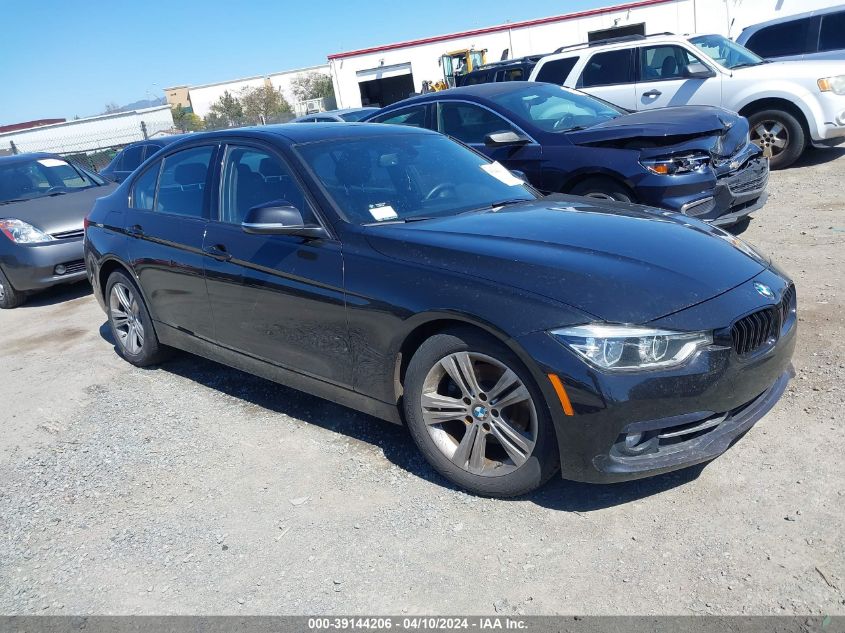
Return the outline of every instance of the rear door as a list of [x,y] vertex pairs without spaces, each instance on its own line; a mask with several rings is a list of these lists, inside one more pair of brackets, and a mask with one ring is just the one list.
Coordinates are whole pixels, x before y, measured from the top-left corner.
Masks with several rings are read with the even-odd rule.
[[685,78],[685,69],[689,64],[698,63],[713,71],[711,66],[705,62],[703,57],[680,45],[664,43],[641,47],[637,50],[638,78],[636,86],[636,109],[640,110],[670,106],[693,105],[706,105],[719,106],[722,102],[722,75],[714,70],[715,76],[707,78]]
[[523,145],[499,146],[490,146],[485,143],[485,136],[494,132],[513,131],[528,137],[523,130],[497,113],[479,104],[462,101],[445,100],[436,102],[435,119],[437,131],[463,142],[476,150],[501,163],[507,168],[524,172],[531,183],[538,187],[542,180],[542,148],[535,140]]
[[205,257],[204,264],[215,334],[214,340],[220,345],[289,369],[345,386],[352,385],[352,364],[348,346],[343,285],[343,262],[340,242],[332,239],[310,239],[286,235],[257,235],[244,232],[241,224],[249,208],[268,202],[283,202],[299,209],[307,223],[322,223],[312,200],[286,160],[271,147],[249,141],[238,142],[227,145],[223,158],[214,219],[208,225],[204,243]]
[[153,319],[167,325],[209,340],[213,334],[203,267],[204,259],[202,249],[203,239],[208,221],[210,168],[217,153],[217,145],[199,145],[172,153],[148,166],[135,180],[130,190],[130,208],[126,216],[126,230],[130,237],[129,248],[131,263],[138,277]]
[[635,65],[634,61],[635,49],[631,48],[619,49],[594,53],[586,63],[577,82],[577,88],[601,98],[609,102],[630,110],[638,110],[636,100]]

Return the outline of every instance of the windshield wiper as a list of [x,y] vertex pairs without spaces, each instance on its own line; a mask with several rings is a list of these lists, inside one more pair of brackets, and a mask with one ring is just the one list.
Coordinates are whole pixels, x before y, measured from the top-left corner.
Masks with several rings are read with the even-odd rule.
[[763,63],[767,63],[767,60],[762,60],[764,61],[754,63],[750,62],[743,62],[732,67],[731,68],[732,70],[735,69],[747,67],[752,67],[763,64]]
[[437,219],[443,216],[414,216],[406,218],[400,218],[389,220],[372,222],[363,224],[363,226],[377,226],[391,224],[400,224],[416,222]]
[[0,205],[13,204],[11,203],[24,202],[32,199],[30,198],[26,199],[12,199],[8,200],[0,201]]
[[64,195],[68,193],[68,191],[59,191],[48,194],[46,194],[50,197],[58,196],[60,195]]

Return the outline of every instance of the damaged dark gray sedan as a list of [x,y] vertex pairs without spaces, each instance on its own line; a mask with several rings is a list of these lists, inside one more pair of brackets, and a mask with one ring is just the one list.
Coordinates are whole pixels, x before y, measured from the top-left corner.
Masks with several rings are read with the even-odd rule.
[[30,293],[58,284],[83,281],[86,277],[83,255],[84,219],[97,197],[109,194],[115,187],[92,173],[56,155],[40,153],[0,157],[0,309],[18,307]]
[[747,119],[725,109],[706,106],[678,106],[632,113],[584,93],[550,84],[530,82],[503,82],[470,86],[414,97],[387,107],[368,119],[373,122],[400,124],[431,128],[457,139],[513,170],[522,171],[532,185],[545,193],[566,193],[642,204],[680,212],[718,226],[734,225],[765,204],[770,165],[750,139]]

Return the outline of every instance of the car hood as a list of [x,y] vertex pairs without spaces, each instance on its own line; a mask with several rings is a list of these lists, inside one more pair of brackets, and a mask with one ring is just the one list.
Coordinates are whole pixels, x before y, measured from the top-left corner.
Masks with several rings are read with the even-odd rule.
[[782,61],[773,61],[758,65],[738,68],[731,71],[735,76],[744,80],[759,78],[760,79],[796,80],[811,86],[817,91],[816,83],[819,78],[830,77],[845,74],[845,63],[840,60],[786,60]]
[[84,218],[91,210],[96,199],[110,194],[117,188],[116,184],[109,183],[101,186],[96,186],[59,195],[42,197],[19,202],[0,205],[0,218],[14,218],[24,221],[49,234],[82,229]]
[[374,249],[391,258],[485,279],[510,287],[532,292],[569,305],[607,322],[645,323],[715,297],[754,277],[768,265],[751,251],[735,247],[729,234],[681,215],[619,203],[593,202],[585,198],[556,195],[536,201],[501,209],[405,224],[388,224],[367,228],[367,239]]
[[576,144],[590,144],[602,141],[642,137],[646,138],[663,137],[678,137],[708,134],[720,134],[734,126],[741,118],[737,114],[722,108],[710,106],[678,106],[647,110],[626,114],[585,129],[566,133],[569,139]]

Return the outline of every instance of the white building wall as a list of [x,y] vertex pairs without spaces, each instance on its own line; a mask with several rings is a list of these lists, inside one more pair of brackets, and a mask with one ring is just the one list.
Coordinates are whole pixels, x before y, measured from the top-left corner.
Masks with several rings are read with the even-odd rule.
[[235,98],[240,98],[244,90],[263,87],[266,79],[262,76],[258,76],[231,81],[204,85],[189,88],[191,103],[194,113],[201,117],[206,117],[210,112],[211,106],[221,98],[227,90]]
[[19,153],[40,151],[62,153],[90,151],[126,144],[144,139],[141,123],[143,122],[149,136],[174,127],[170,106],[164,105],[155,107],[104,115],[33,128],[29,130],[9,132],[0,134],[0,149],[10,149],[13,141]]
[[499,60],[504,50],[509,49],[511,58],[551,52],[561,46],[586,42],[590,31],[645,22],[647,33],[671,32],[678,33],[718,33],[735,37],[746,26],[763,21],[830,5],[832,0],[676,0],[663,3],[624,9],[609,7],[597,14],[467,36],[443,37],[433,42],[349,56],[331,56],[329,61],[339,108],[360,107],[362,103],[358,84],[363,75],[370,80],[379,68],[393,68],[410,63],[415,92],[421,91],[423,80],[437,81],[443,78],[438,59],[447,52],[469,48],[487,50],[487,62]]

